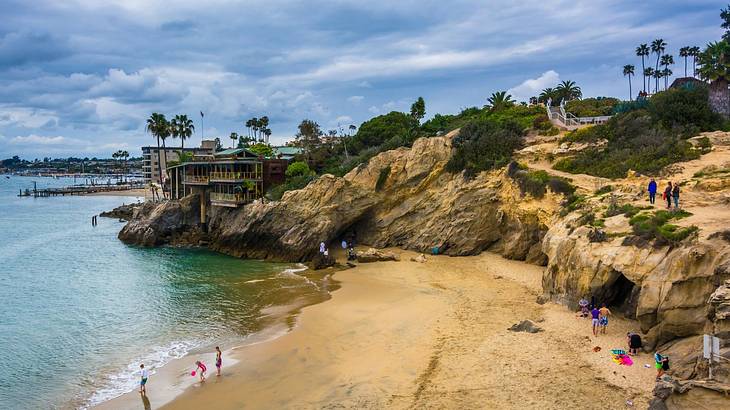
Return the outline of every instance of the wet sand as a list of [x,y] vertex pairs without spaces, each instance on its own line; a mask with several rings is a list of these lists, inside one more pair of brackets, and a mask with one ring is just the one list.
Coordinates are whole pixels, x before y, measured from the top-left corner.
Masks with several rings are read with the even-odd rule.
[[[224,358],[238,362],[225,368],[221,378],[212,377],[205,384],[194,383],[173,400],[165,393],[167,381],[151,378],[148,393],[152,408],[186,409],[345,408],[503,408],[563,409],[567,408],[624,409],[628,399],[638,408],[646,408],[654,383],[654,370],[643,365],[653,363],[651,354],[641,354],[630,368],[613,363],[609,353],[611,348],[625,348],[626,330],[638,328],[633,321],[615,318],[611,321],[607,336],[592,337],[589,319],[579,318],[562,305],[536,303],[543,268],[487,254],[471,257],[429,257],[426,263],[410,262],[411,252],[401,252],[402,261],[365,264],[335,274],[342,286],[329,301],[303,309],[295,329],[277,339],[228,351]],[[524,319],[534,320],[545,331],[535,334],[510,332],[506,328]],[[107,408],[144,408],[138,394],[132,393],[107,404]],[[597,354],[592,351],[593,346],[602,346]]]

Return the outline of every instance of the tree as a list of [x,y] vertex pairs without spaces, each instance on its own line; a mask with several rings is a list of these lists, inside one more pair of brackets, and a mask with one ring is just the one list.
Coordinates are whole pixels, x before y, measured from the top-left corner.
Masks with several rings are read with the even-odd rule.
[[418,97],[418,98],[411,106],[410,114],[412,118],[413,118],[419,123],[425,115],[426,108],[424,99],[422,97]]
[[691,47],[687,46],[680,48],[679,52],[679,56],[683,58],[684,58],[684,77],[687,77],[687,58],[692,55],[690,53]]
[[653,75],[657,84],[658,84],[660,79],[663,78],[664,74],[663,70],[654,70]]
[[239,137],[237,133],[233,132],[230,135],[230,137],[233,141],[233,145],[231,146],[235,147]]
[[674,64],[674,60],[672,55],[666,54],[661,57],[661,65],[664,66],[664,70],[662,71],[665,83],[665,91],[668,87],[668,81],[670,75],[671,77],[671,70],[668,69],[669,65],[673,65]]
[[581,88],[573,81],[562,81],[555,89],[556,98],[557,96],[559,100],[568,101],[582,98],[582,93]]
[[696,65],[697,57],[699,57],[701,51],[699,47],[697,46],[694,46],[690,47],[690,55],[692,56],[693,60],[693,77],[697,76],[697,72]]
[[248,147],[247,149],[252,152],[258,155],[265,157],[271,157],[275,154],[273,148],[269,145],[263,142],[259,142]]
[[623,68],[623,74],[624,76],[628,76],[630,94],[629,92],[630,100],[633,100],[632,87],[631,82],[631,78],[634,74],[635,67],[632,65],[625,65]]
[[181,149],[184,149],[184,140],[190,138],[193,134],[195,129],[193,121],[186,116],[188,115],[176,115],[170,122],[171,134],[173,138],[180,138],[181,142]]
[[[163,114],[156,113],[152,113],[149,119],[147,119],[146,126],[146,131],[153,135],[157,140],[158,153],[162,154],[161,158],[164,158],[165,164],[166,162],[165,144],[164,141],[170,135],[169,124]],[[162,182],[162,161],[158,159],[158,170],[160,178],[160,182]],[[162,148],[160,151],[160,142],[162,139]],[[163,194],[164,196],[164,189]]]
[[554,89],[549,87],[542,90],[542,91],[538,97],[538,102],[544,103],[547,104],[548,100],[555,100],[555,91]]
[[654,76],[654,69],[650,67],[648,67],[644,69],[643,74],[647,79],[647,86],[650,90],[650,86],[651,80]]
[[500,111],[504,109],[515,105],[515,100],[505,91],[499,91],[494,93],[488,98],[487,102],[491,107],[491,111]]
[[259,133],[259,140],[268,144],[268,138],[271,134],[271,130],[268,128],[269,122],[269,118],[266,116],[262,116],[257,123],[257,129]]
[[313,174],[306,162],[296,161],[289,165],[285,173],[286,177],[289,178],[300,176],[308,176]]
[[[659,67],[660,59],[667,45],[667,43],[662,39],[655,39],[651,44],[651,52],[657,54],[655,72],[659,72]],[[659,79],[655,76],[655,92],[659,91],[658,90],[659,84]]]
[[311,160],[311,152],[321,144],[320,138],[323,134],[318,123],[312,120],[304,119],[298,126],[298,132],[295,136],[295,144],[304,150],[308,160]]
[[730,79],[730,44],[724,40],[708,44],[706,48],[699,56],[699,61],[700,65],[698,72],[701,79],[710,82],[709,91],[709,99],[710,105],[713,111],[727,118],[730,116],[730,94],[728,91],[728,82]]
[[[641,57],[642,65],[642,73],[646,72],[645,61],[645,57],[648,57],[650,53],[650,50],[647,44],[640,44],[636,49],[636,55]],[[643,77],[643,89],[646,94],[646,75],[644,73]]]
[[730,42],[730,5],[728,5],[728,8],[722,9],[721,10],[720,16],[723,21],[721,25],[722,28],[726,30],[722,37],[724,41],[726,41]]

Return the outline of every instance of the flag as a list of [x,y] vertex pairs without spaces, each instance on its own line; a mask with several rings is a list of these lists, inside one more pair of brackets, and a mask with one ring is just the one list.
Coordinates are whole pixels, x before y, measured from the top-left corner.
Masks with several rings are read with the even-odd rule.
[[200,113],[201,117],[204,117],[204,114],[201,110]]

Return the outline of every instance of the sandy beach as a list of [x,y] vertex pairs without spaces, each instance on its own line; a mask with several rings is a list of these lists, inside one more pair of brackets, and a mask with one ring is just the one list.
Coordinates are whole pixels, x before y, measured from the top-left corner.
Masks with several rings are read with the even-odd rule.
[[[227,351],[225,357],[228,364],[220,378],[213,376],[203,385],[192,380],[170,383],[170,377],[151,378],[148,389],[149,407],[174,409],[295,408],[571,408],[624,409],[628,399],[638,408],[646,408],[654,385],[654,370],[643,365],[653,363],[651,354],[641,354],[630,368],[611,361],[610,348],[625,348],[625,332],[639,328],[631,321],[613,317],[606,336],[592,337],[589,320],[579,318],[562,305],[536,303],[543,268],[509,260],[487,253],[472,257],[429,257],[425,264],[408,260],[414,253],[395,250],[401,254],[401,261],[365,264],[337,273],[334,278],[343,285],[329,301],[304,308],[293,331],[272,340]],[[102,408],[144,408],[139,396],[136,391],[104,404]],[[507,331],[510,326],[526,318],[534,321],[545,330],[535,334]],[[182,379],[185,369],[166,370]],[[600,352],[593,352],[594,345],[602,348]]]
[[133,189],[117,191],[112,191],[98,192],[86,194],[88,196],[112,196],[133,197],[152,198],[151,190],[143,188],[139,189]]

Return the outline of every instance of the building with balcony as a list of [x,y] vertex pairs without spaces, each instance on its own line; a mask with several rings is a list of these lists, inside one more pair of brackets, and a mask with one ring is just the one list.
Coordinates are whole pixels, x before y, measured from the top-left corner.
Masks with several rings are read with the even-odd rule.
[[160,184],[167,179],[167,175],[160,179],[159,169],[166,170],[170,164],[180,163],[180,152],[191,153],[193,156],[212,155],[216,148],[216,141],[212,140],[203,140],[200,147],[183,148],[175,147],[166,147],[164,150],[155,146],[146,146],[142,147],[142,171],[143,177],[146,183],[153,182]]

